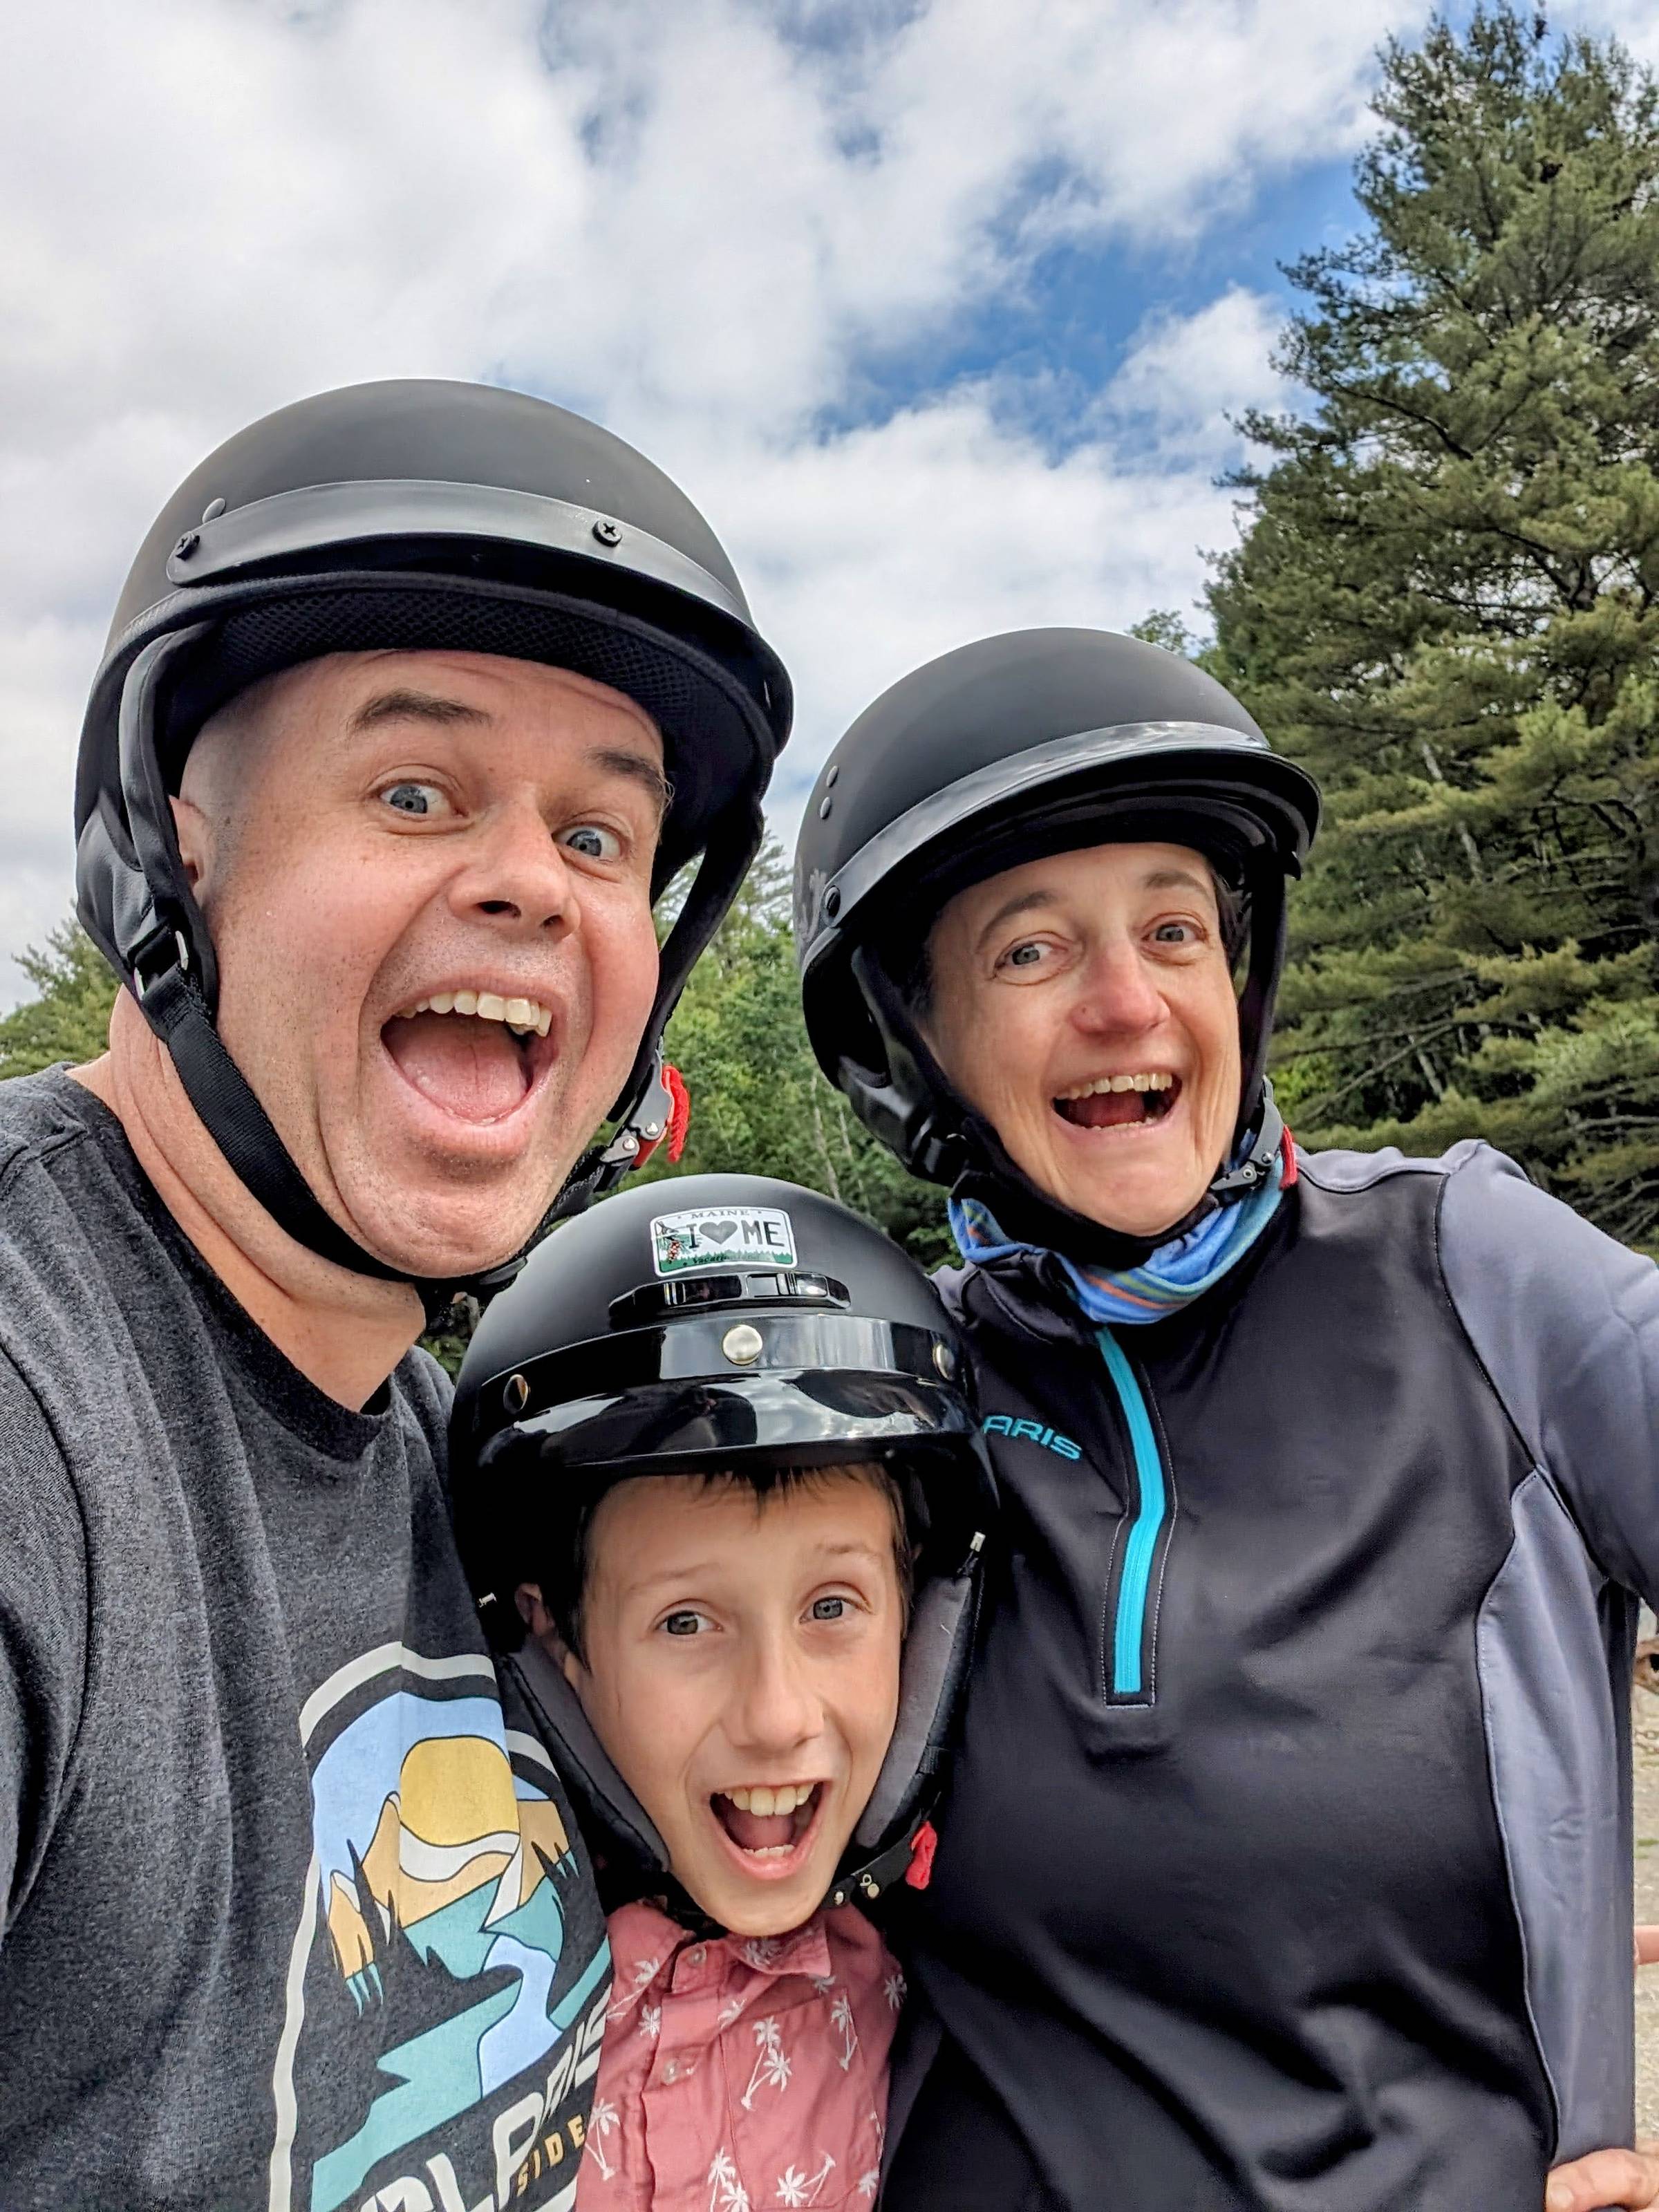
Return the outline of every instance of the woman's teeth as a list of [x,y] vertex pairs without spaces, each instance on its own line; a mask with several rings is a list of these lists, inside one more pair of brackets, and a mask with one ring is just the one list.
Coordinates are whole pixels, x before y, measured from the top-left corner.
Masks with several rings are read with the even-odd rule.
[[769,1816],[793,1813],[797,1808],[807,1802],[817,1785],[814,1784],[785,1784],[777,1786],[736,1787],[720,1793],[741,1811]]
[[548,1007],[523,997],[504,997],[495,994],[464,989],[457,992],[440,992],[401,1010],[398,1018],[408,1018],[427,1011],[439,1015],[454,1013],[502,1023],[520,1035],[548,1036],[552,1017]]
[[1112,1092],[1145,1091],[1162,1091],[1171,1088],[1175,1079],[1171,1073],[1160,1071],[1101,1076],[1057,1094],[1060,1098],[1067,1102]]

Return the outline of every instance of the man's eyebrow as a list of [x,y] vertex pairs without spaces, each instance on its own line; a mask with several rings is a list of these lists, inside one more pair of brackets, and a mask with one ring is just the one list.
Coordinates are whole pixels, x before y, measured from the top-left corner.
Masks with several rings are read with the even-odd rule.
[[659,816],[666,814],[673,796],[672,785],[658,764],[645,756],[621,748],[605,747],[595,750],[589,757],[593,765],[606,772],[633,780],[648,790],[658,805]]
[[362,703],[351,716],[349,726],[354,732],[366,731],[381,723],[396,720],[421,720],[441,725],[477,725],[492,720],[485,709],[456,699],[410,688],[400,687],[374,695]]

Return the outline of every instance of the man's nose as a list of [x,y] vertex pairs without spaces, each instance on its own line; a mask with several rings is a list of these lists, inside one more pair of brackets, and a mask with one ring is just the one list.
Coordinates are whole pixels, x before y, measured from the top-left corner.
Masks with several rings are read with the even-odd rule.
[[1150,970],[1135,942],[1125,936],[1098,947],[1088,962],[1073,1012],[1077,1024],[1092,1034],[1136,1036],[1158,1025],[1167,1016],[1168,1006],[1155,974]]
[[458,915],[469,920],[479,916],[555,936],[568,935],[580,922],[580,909],[576,878],[538,805],[527,799],[495,806],[479,827],[450,889],[451,905]]
[[786,1637],[769,1636],[756,1639],[744,1655],[730,1729],[734,1746],[754,1752],[782,1754],[814,1737],[819,1731],[822,1718],[820,1704],[812,1689],[808,1665]]

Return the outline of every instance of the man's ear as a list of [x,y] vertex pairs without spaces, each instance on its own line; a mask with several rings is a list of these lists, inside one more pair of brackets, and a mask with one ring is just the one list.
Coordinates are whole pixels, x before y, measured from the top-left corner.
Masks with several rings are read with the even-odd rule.
[[174,795],[170,801],[177,838],[189,887],[200,903],[210,868],[213,840],[211,825],[203,809],[191,801]]
[[586,1674],[578,1656],[567,1645],[544,1601],[539,1585],[529,1583],[519,1584],[514,1595],[514,1603],[531,1635],[556,1662],[573,1686],[579,1687],[578,1677]]

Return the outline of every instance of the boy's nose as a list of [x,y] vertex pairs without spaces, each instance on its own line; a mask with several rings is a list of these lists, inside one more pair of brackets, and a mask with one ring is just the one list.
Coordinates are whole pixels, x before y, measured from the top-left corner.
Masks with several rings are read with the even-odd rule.
[[731,1730],[734,1747],[757,1752],[779,1753],[790,1750],[817,1735],[821,1723],[820,1706],[804,1663],[781,1641],[768,1640],[748,1654],[733,1710]]

